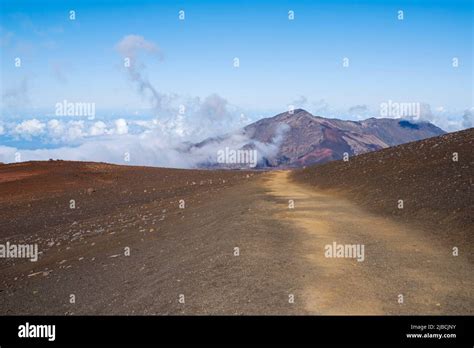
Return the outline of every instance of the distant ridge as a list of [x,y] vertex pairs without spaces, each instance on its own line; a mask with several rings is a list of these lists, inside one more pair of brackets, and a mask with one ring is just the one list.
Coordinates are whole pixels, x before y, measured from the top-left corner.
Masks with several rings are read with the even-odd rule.
[[[245,127],[242,131],[242,136],[248,139],[247,143],[240,146],[252,147],[256,142],[260,144],[272,144],[277,148],[273,154],[260,154],[258,168],[286,168],[299,167],[336,160],[342,159],[345,153],[349,156],[356,155],[368,152],[444,134],[443,130],[428,122],[414,123],[404,119],[372,118],[361,121],[351,121],[314,116],[305,110],[296,108],[293,113],[287,112],[281,113],[273,117],[262,119]],[[194,146],[198,148],[212,144],[216,146],[223,144],[230,138],[229,134],[214,138],[210,138]],[[201,167],[226,167],[211,162],[201,163]]]

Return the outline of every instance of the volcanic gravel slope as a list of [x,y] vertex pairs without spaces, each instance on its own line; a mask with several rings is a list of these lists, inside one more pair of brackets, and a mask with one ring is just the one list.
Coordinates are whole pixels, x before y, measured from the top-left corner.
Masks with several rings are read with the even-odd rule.
[[[474,310],[472,259],[472,244],[458,241],[468,240],[469,220],[449,224],[450,213],[431,214],[436,210],[423,210],[422,219],[413,219],[399,214],[392,217],[381,199],[380,214],[375,214],[356,201],[347,186],[336,193],[310,185],[316,169],[334,165],[334,180],[344,172],[337,162],[293,174],[289,171],[260,172],[252,171],[209,171],[120,166],[98,163],[50,161],[0,165],[0,244],[37,243],[41,253],[37,262],[14,258],[0,259],[0,314],[369,314],[472,314]],[[421,158],[439,162],[439,172],[429,165],[431,185],[453,184],[441,195],[419,193],[422,198],[441,198],[448,208],[469,204],[470,195],[456,191],[457,185],[463,181],[472,133],[466,131],[424,143]],[[370,154],[375,157],[399,150],[399,155],[388,156],[400,179],[412,188],[427,185],[415,165],[403,167],[405,156],[416,156],[400,147]],[[334,243],[365,245],[364,259],[325,257],[325,247]],[[373,161],[373,188],[369,186],[371,179],[367,177],[363,197],[387,197],[376,190],[391,192],[395,185],[380,184],[384,162]],[[451,171],[453,164],[445,164],[449,156],[423,152],[427,149],[459,152],[460,173]],[[411,206],[418,195],[407,189],[405,209]],[[440,221],[450,232],[430,227]],[[459,256],[452,256],[452,245],[459,245]],[[443,175],[463,178],[453,183]],[[352,166],[360,160],[363,156],[349,159]],[[405,299],[401,305],[397,300],[401,293]],[[357,175],[365,165],[350,173]],[[419,150],[421,143],[410,144]],[[359,198],[362,203],[372,200]]]
[[[332,194],[344,196],[371,211],[424,227],[442,238],[458,242],[472,254],[474,237],[474,201],[473,194],[474,152],[474,128],[469,129],[352,157],[347,161],[339,161],[318,165],[295,171],[292,176],[293,180],[324,190],[329,190]],[[398,208],[398,200],[403,200],[403,209]],[[457,161],[452,160],[457,152]]]
[[[0,243],[28,244],[37,242],[41,254],[37,262],[21,259],[0,259],[0,314],[233,314],[252,313],[256,314],[305,313],[302,304],[288,304],[288,293],[294,290],[293,278],[283,268],[294,263],[290,254],[280,254],[286,246],[295,247],[299,242],[280,228],[265,212],[270,204],[263,199],[265,192],[256,182],[259,172],[181,170],[60,161],[0,165]],[[185,303],[179,303],[180,295],[184,295]],[[75,209],[71,209],[71,199],[75,200]],[[70,303],[71,295],[75,295],[75,303]],[[185,209],[180,208],[181,199]]]

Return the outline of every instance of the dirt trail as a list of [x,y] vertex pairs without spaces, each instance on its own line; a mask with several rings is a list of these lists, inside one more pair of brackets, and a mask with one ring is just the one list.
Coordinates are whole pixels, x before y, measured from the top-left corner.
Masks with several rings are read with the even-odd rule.
[[[42,253],[37,263],[20,259],[0,260],[0,314],[313,314],[472,314],[474,307],[472,266],[465,255],[468,251],[460,245],[460,256],[452,257],[452,247],[430,233],[368,213],[340,196],[292,182],[288,171],[248,174],[241,172],[179,171],[152,168],[101,166],[99,173],[91,172],[80,163],[27,163],[23,166],[37,171],[39,166],[55,175],[44,174],[2,183],[3,198],[0,202],[1,228],[0,243],[7,240],[13,243],[34,242],[39,244]],[[325,257],[325,245],[334,243],[364,245],[364,260]],[[69,204],[70,197],[77,198],[78,208],[71,211]],[[186,209],[178,209],[178,198],[186,201]],[[80,194],[92,185],[95,191],[90,194]],[[294,200],[295,209],[288,209],[289,200]],[[402,305],[397,302],[400,293],[405,297]],[[7,167],[22,174],[26,170]],[[185,299],[184,303],[177,301],[182,294]],[[71,295],[75,295],[75,303],[70,302]]]
[[[452,254],[453,245],[446,245],[430,237],[429,233],[365,212],[350,202],[335,195],[316,191],[312,188],[296,184],[289,179],[290,172],[274,172],[268,174],[265,185],[270,194],[280,202],[281,208],[275,216],[306,235],[305,257],[312,266],[307,269],[317,271],[317,281],[307,282],[303,285],[306,310],[311,313],[328,314],[428,314],[449,313],[453,314],[472,313],[474,307],[473,292],[474,287],[472,267],[465,256],[466,252],[460,245],[461,254],[455,258]],[[334,242],[341,244],[364,244],[365,258],[362,262],[346,258],[325,258],[324,247]],[[294,200],[294,209],[288,209],[289,200]],[[403,295],[403,304],[398,304],[399,294]]]

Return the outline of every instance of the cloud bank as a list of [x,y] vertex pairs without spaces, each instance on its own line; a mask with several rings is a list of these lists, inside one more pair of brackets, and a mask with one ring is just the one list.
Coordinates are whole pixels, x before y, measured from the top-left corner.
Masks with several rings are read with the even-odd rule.
[[[248,120],[239,109],[217,94],[212,94],[204,98],[193,98],[167,94],[159,91],[147,77],[145,57],[162,61],[164,56],[157,45],[141,36],[132,34],[125,36],[114,46],[123,61],[125,74],[136,88],[137,93],[150,103],[155,117],[150,119],[122,118],[111,120],[91,120],[84,118],[54,119],[44,120],[34,118],[14,124],[2,124],[2,131],[15,142],[36,140],[51,147],[40,149],[22,149],[12,146],[0,146],[0,162],[12,162],[21,156],[21,161],[57,159],[88,161],[98,161],[122,164],[144,165],[183,168],[193,168],[204,162],[216,162],[217,151],[223,147],[240,148],[251,143],[263,158],[276,154],[281,138],[281,131],[270,145],[253,141],[240,130]],[[218,143],[212,141],[198,147],[191,145],[207,138],[224,134],[229,135]],[[10,92],[11,96],[16,98],[17,93]]]

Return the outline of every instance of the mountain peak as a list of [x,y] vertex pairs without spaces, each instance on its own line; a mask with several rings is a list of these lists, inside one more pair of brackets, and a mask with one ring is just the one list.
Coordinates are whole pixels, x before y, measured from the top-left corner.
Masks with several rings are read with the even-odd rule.
[[278,145],[278,154],[272,159],[266,159],[266,165],[280,167],[296,167],[342,159],[345,153],[351,156],[384,148],[443,134],[445,132],[430,123],[418,123],[414,124],[398,119],[382,119],[372,118],[359,122],[314,116],[305,109],[299,108],[292,112],[288,111],[279,114],[273,117],[262,119],[244,128],[245,134],[250,137],[252,141],[256,141],[266,144],[273,144],[277,134],[282,134],[281,124],[285,124],[284,132]]
[[[298,167],[342,159],[345,155],[351,156],[444,134],[445,132],[430,123],[413,123],[399,119],[381,119],[373,118],[358,122],[314,116],[303,108],[297,108],[293,112],[287,111],[272,117],[262,119],[245,127],[242,134],[246,144],[238,145],[243,147],[252,144],[263,149],[270,146],[273,150],[271,156],[262,151],[259,155],[259,167]],[[220,143],[226,141],[225,137],[219,139],[214,137],[214,142]]]
[[270,117],[270,119],[282,119],[293,118],[299,116],[299,117],[304,116],[309,116],[314,117],[313,115],[304,109],[300,108],[290,111],[286,111],[282,113],[275,115],[277,116]]
[[302,113],[310,114],[311,115],[307,110],[300,108],[296,109],[294,109],[293,112],[293,114],[297,114]]

